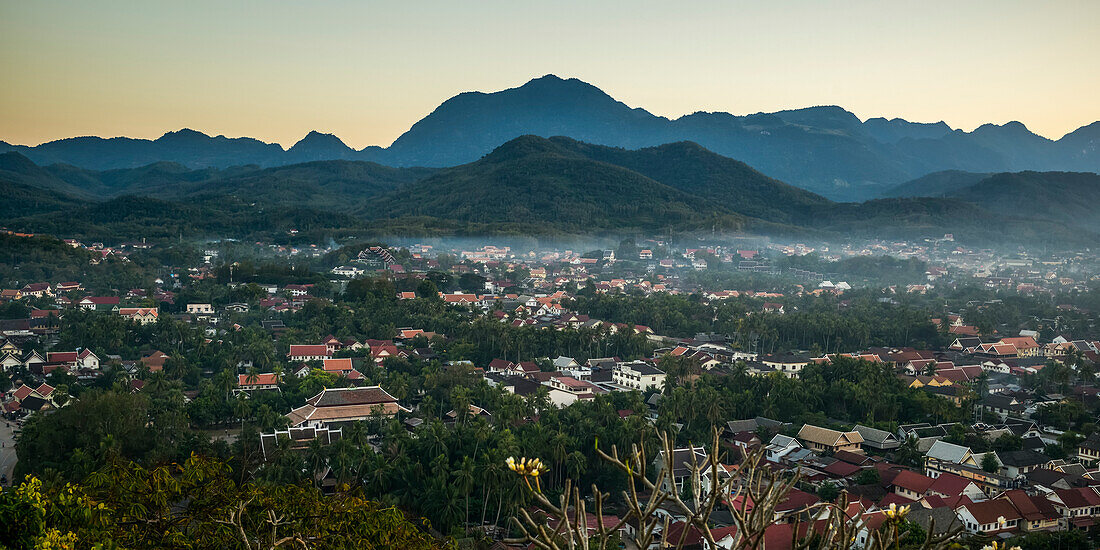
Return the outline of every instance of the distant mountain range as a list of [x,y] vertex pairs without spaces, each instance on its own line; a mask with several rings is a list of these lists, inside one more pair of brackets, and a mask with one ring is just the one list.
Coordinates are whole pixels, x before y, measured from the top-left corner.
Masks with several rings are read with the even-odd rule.
[[[65,165],[38,166],[17,152],[0,153],[0,193],[16,198],[0,208],[0,222],[9,228],[101,239],[270,235],[292,229],[312,231],[314,236],[351,234],[603,236],[678,233],[762,234],[815,239],[940,237],[951,232],[962,242],[990,244],[1048,244],[1072,247],[1100,242],[1096,216],[1087,210],[1100,198],[1100,176],[1088,173],[1034,172],[950,176],[956,187],[940,186],[934,197],[893,197],[858,203],[839,203],[769,177],[744,164],[686,141],[632,150],[591,144],[564,137],[545,138],[527,135],[509,141],[474,162],[448,168],[397,168],[364,161],[316,161],[270,168],[252,166],[190,170],[180,164],[161,162],[139,168],[96,171]],[[1076,198],[1080,205],[1063,204]]]
[[320,160],[361,160],[397,167],[451,167],[473,162],[510,140],[523,135],[566,136],[585,143],[636,149],[690,140],[715,153],[743,161],[766,175],[835,200],[864,200],[882,195],[887,189],[930,173],[948,170],[988,173],[1030,170],[1100,172],[1100,121],[1087,125],[1055,141],[1033,134],[1019,122],[983,125],[972,132],[954,130],[944,123],[914,123],[899,119],[872,118],[864,122],[840,107],[826,106],[742,116],[699,112],[671,120],[621,103],[589,83],[547,75],[515,88],[492,93],[466,92],[447,100],[386,148],[374,147],[354,151],[334,135],[311,132],[289,149],[250,138],[211,137],[192,130],[173,131],[157,139],[74,137],[30,147],[0,143],[0,151],[16,150],[40,165],[62,163],[97,170],[138,167],[161,161],[174,162],[190,168],[226,168],[239,165],[270,167]]

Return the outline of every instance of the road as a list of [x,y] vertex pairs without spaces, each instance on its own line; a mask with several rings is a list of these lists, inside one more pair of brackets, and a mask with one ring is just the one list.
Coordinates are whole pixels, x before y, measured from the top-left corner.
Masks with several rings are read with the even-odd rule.
[[17,460],[13,432],[16,427],[16,423],[5,421],[0,421],[0,448],[0,473],[7,477],[9,484],[13,478],[13,470]]

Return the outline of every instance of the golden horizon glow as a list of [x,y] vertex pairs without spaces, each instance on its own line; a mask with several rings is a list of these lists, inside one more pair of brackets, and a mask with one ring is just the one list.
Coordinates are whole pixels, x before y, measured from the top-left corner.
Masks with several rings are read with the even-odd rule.
[[1100,119],[1100,75],[1094,58],[1100,51],[1100,3],[1093,0],[890,3],[795,1],[765,3],[744,1],[586,3],[569,0],[536,4],[492,0],[478,3],[303,1],[80,2],[0,0],[0,65],[8,79],[0,90],[0,141],[31,145],[73,136],[153,138],[186,127],[212,135],[247,136],[288,147],[312,130],[335,134],[351,147],[386,146],[447,98],[464,91],[498,91],[549,73],[584,80],[627,104],[671,119],[700,110],[746,114],[819,105],[838,105],[865,119],[878,116],[947,124],[968,131],[984,123],[1022,122],[1032,131],[1052,139]]

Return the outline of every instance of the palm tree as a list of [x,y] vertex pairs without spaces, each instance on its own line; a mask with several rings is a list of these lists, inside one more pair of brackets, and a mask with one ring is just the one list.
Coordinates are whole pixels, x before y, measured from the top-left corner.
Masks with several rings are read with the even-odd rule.
[[315,439],[310,442],[306,452],[306,461],[308,465],[311,476],[311,482],[319,486],[320,480],[317,479],[318,474],[322,471],[326,464],[326,450],[320,439]]
[[249,416],[251,409],[250,405],[243,394],[237,398],[234,404],[234,413],[241,420],[242,432],[244,428],[245,419]]
[[463,458],[460,467],[450,473],[454,478],[454,483],[457,489],[465,495],[465,505],[464,526],[469,523],[469,510],[470,492],[472,491],[475,479],[475,467],[474,460],[468,456]]

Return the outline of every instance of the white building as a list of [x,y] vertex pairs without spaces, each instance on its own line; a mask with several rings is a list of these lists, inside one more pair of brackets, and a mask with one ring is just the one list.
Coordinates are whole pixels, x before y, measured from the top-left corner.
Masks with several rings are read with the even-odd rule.
[[612,380],[614,384],[627,388],[643,391],[652,388],[662,388],[665,381],[665,373],[653,366],[643,362],[633,362],[631,363],[619,363],[614,367]]

